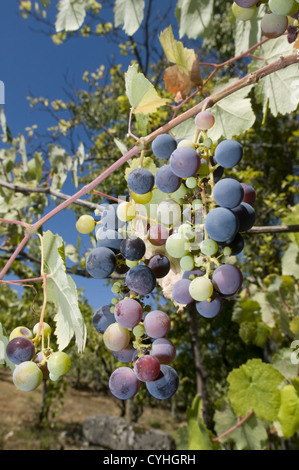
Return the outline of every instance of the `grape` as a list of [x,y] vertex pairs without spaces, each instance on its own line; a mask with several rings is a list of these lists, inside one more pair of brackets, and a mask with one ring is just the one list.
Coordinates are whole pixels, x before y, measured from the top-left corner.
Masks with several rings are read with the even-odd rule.
[[219,181],[223,175],[224,171],[224,167],[219,165],[213,172],[213,178],[215,183]]
[[165,399],[169,399],[177,391],[179,384],[179,378],[177,373],[171,366],[162,364],[160,366],[160,373],[157,379],[151,382],[146,382],[146,387],[148,391],[154,398],[162,400]]
[[243,188],[239,182],[232,178],[225,178],[216,183],[213,190],[213,196],[215,201],[219,206],[228,208],[232,208],[238,206],[241,202],[243,198],[244,194]]
[[190,177],[186,179],[186,187],[188,187],[190,189],[194,189],[197,185],[197,179],[194,177]]
[[232,6],[232,10],[233,14],[237,20],[243,21],[247,21],[253,19],[257,12],[257,8],[254,4],[253,6],[244,8],[239,6],[234,2]]
[[6,347],[6,353],[8,360],[17,365],[23,362],[31,360],[35,354],[35,347],[32,341],[28,338],[24,336],[25,337],[16,337],[9,341]]
[[158,189],[163,192],[168,194],[177,191],[181,184],[181,178],[174,174],[169,165],[164,165],[157,170],[155,177],[155,183]]
[[101,220],[101,226],[107,229],[116,230],[116,232],[119,228],[123,227],[125,222],[119,219],[117,215],[118,206],[120,206],[117,204],[111,204],[106,207],[102,213]]
[[87,234],[92,232],[95,226],[95,221],[92,216],[86,214],[81,216],[80,216],[76,223],[76,228],[79,233],[83,234]]
[[137,378],[134,372],[131,368],[127,367],[120,367],[113,372],[110,377],[109,382],[109,388],[112,394],[117,398],[121,400],[126,400],[134,397],[139,390],[140,386],[140,382]]
[[185,146],[190,147],[195,149],[195,145],[193,141],[188,139],[182,139],[178,142],[177,147],[180,147]]
[[19,326],[12,330],[11,334],[10,332],[9,340],[11,340],[16,337],[26,337],[30,339],[33,336],[31,330],[30,330],[26,327],[22,326]]
[[27,392],[35,390],[41,383],[43,379],[43,374],[40,368],[35,362],[31,361],[25,361],[15,367],[12,378],[14,384],[19,390]]
[[288,36],[287,34],[288,41],[290,44],[296,41],[297,35],[297,27],[292,25],[289,25],[287,29]]
[[220,165],[225,168],[231,168],[238,164],[242,158],[243,154],[243,149],[240,143],[236,141],[231,139],[227,139],[219,143],[216,148],[214,157],[216,162]]
[[119,351],[111,351],[113,355],[119,362],[128,363],[132,361],[137,351],[133,346],[129,346]]
[[188,279],[180,279],[174,283],[172,290],[172,296],[173,300],[180,304],[185,305],[190,304],[194,300],[190,294],[189,289],[191,281]]
[[126,283],[128,288],[133,291],[140,295],[146,295],[153,291],[156,285],[156,278],[152,270],[148,267],[144,265],[138,265],[138,266],[131,268],[128,272],[126,276]]
[[187,241],[191,241],[195,239],[195,233],[192,228],[192,226],[188,223],[184,223],[178,227],[178,229],[177,233],[181,234]]
[[140,304],[137,300],[130,298],[124,298],[115,305],[114,314],[115,319],[122,327],[127,328],[132,328],[138,324],[142,320],[143,310]]
[[133,199],[136,203],[144,205],[148,203],[152,198],[153,194],[151,190],[150,192],[143,194],[137,194],[133,192],[131,192],[131,195]]
[[249,184],[245,183],[241,183],[241,184],[243,188],[244,194],[242,202],[245,202],[251,205],[253,205],[255,201],[256,195],[254,188]]
[[139,324],[134,327],[132,331],[134,336],[137,338],[139,338],[143,336],[144,336],[145,332],[145,330],[143,324]]
[[194,267],[194,257],[191,255],[185,255],[187,256],[183,256],[180,260],[180,265],[183,271],[185,271],[192,270]]
[[201,157],[201,162],[200,167],[197,173],[199,176],[204,177],[208,176],[210,172],[209,164],[206,159],[202,158]]
[[207,318],[213,318],[216,316],[221,312],[223,303],[222,299],[220,295],[214,295],[211,301],[205,300],[207,301],[196,302],[196,308],[199,314],[204,317]]
[[146,334],[150,337],[155,339],[163,337],[167,334],[170,328],[170,320],[167,314],[162,311],[158,310],[153,310],[146,315],[143,322]]
[[263,17],[261,21],[261,29],[263,34],[268,38],[276,38],[282,35],[286,30],[288,26],[288,20],[287,16],[281,15],[277,15],[273,13],[268,13],[263,16]]
[[70,358],[65,352],[61,351],[56,351],[58,352],[53,352],[49,357],[47,361],[47,365],[49,372],[50,379],[55,380],[68,372],[71,366],[71,362]]
[[159,246],[164,245],[169,235],[169,230],[168,232],[167,228],[162,225],[158,224],[156,224],[149,227],[147,234],[147,238],[150,243],[155,246]]
[[259,0],[235,0],[235,3],[239,6],[243,8],[249,8],[257,4]]
[[192,269],[194,270],[185,271],[182,278],[184,279],[188,279],[192,280],[195,276],[200,276],[204,275],[204,272],[199,269]]
[[129,269],[128,265],[126,264],[127,260],[125,260],[123,256],[119,253],[116,256],[116,262],[115,273],[121,274],[125,274]]
[[48,357],[51,353],[51,351],[49,350],[40,351],[33,357],[32,361],[34,361],[39,367],[42,372],[43,376],[43,379],[46,380],[49,378],[49,371],[47,366],[47,362],[45,360],[45,356]]
[[169,161],[170,167],[175,174],[179,177],[183,178],[187,178],[192,176],[196,174],[200,167],[200,158],[198,154],[195,149],[188,147],[179,147],[172,153]]
[[40,323],[37,323],[33,328],[33,333],[35,336],[38,332],[39,328],[40,328],[40,331],[39,335],[42,336],[43,333],[45,339],[51,335],[51,327],[45,322],[43,322],[41,326],[41,329],[40,327]]
[[96,247],[105,247],[111,249],[114,253],[118,253],[120,250],[120,245],[123,238],[123,236],[118,232],[114,230],[105,228],[106,227],[101,227],[97,230],[96,235],[97,243]]
[[240,205],[235,208],[232,209],[232,212],[237,216],[239,223],[239,230],[237,231],[244,232],[245,232],[250,229],[254,225],[255,221],[255,210],[250,204],[243,202]]
[[181,221],[181,208],[179,204],[169,199],[163,201],[158,205],[157,210],[157,217],[159,221],[160,222],[165,225],[178,225]]
[[101,279],[105,278],[112,274],[115,268],[116,264],[116,257],[114,253],[111,249],[104,247],[97,247],[91,251],[88,255],[86,259],[86,269],[89,274],[94,278]]
[[108,350],[115,351],[120,351],[124,349],[128,346],[130,339],[130,335],[128,330],[120,325],[116,322],[115,322],[108,326],[103,335],[103,341]]
[[193,299],[197,301],[204,301],[210,298],[213,292],[213,285],[211,281],[207,277],[203,276],[201,277],[197,277],[190,282],[189,288],[189,292],[192,298]]
[[158,376],[160,372],[160,363],[158,359],[154,356],[150,355],[145,355],[138,358],[134,365],[134,371],[137,379],[143,382],[147,382],[155,380]]
[[169,159],[172,152],[176,149],[177,145],[176,141],[171,135],[167,134],[160,134],[153,140],[152,145],[152,150],[155,156],[160,159]]
[[169,364],[175,359],[176,355],[176,349],[173,343],[169,339],[163,338],[158,338],[153,341],[152,346],[150,353],[153,356],[157,357],[158,361],[159,359],[160,364]]
[[125,201],[119,204],[117,208],[117,216],[120,221],[125,222],[132,220],[136,217],[136,209],[135,204]]
[[165,277],[168,273],[170,269],[170,264],[169,260],[165,255],[159,254],[155,254],[149,259],[148,266],[154,273],[156,277],[157,278],[161,278]]
[[241,272],[239,268],[233,265],[226,264],[218,267],[214,272],[212,276],[212,281],[213,285],[218,292],[222,295],[229,296],[233,295],[239,290],[242,285],[243,281],[243,277]]
[[230,250],[230,255],[236,255],[242,252],[244,248],[244,240],[241,234],[239,233],[238,232],[232,242],[226,245]]
[[124,258],[129,260],[132,261],[138,261],[144,256],[146,249],[145,243],[144,242],[140,237],[134,236],[130,236],[127,238],[122,240],[121,244],[120,245],[120,251]]
[[209,129],[213,126],[215,122],[215,118],[213,114],[211,112],[207,111],[202,111],[198,113],[195,118],[195,124],[198,129],[205,131]]
[[97,309],[94,314],[92,318],[92,322],[94,327],[99,333],[103,334],[109,325],[115,322],[115,317],[111,314],[110,309],[110,305],[104,305]]
[[295,4],[294,0],[269,0],[269,7],[272,13],[276,14],[277,15],[291,15],[294,8],[294,4]]
[[200,245],[200,249],[203,254],[207,256],[212,256],[216,254],[218,250],[218,243],[213,240],[208,238],[208,239],[203,240]]
[[232,240],[235,236],[239,229],[239,223],[238,218],[232,210],[227,208],[220,207],[216,207],[210,211],[207,215],[205,219],[205,229],[209,237],[214,240],[218,242],[227,242]]
[[154,175],[146,168],[136,168],[130,172],[127,179],[127,183],[130,190],[137,194],[145,194],[149,192],[153,189],[155,181]]
[[184,234],[178,233],[174,233],[170,235],[166,241],[165,247],[166,251],[171,257],[176,258],[181,258],[189,253],[190,245],[189,243],[183,235]]

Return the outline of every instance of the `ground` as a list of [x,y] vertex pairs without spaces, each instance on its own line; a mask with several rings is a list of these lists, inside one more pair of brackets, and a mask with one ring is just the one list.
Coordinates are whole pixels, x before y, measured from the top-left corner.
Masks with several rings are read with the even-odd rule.
[[[120,410],[113,399],[92,392],[76,390],[68,386],[63,399],[63,403],[51,421],[51,426],[45,429],[41,429],[37,426],[43,391],[39,388],[33,392],[22,392],[17,390],[12,381],[11,374],[8,369],[0,368],[0,450],[60,450],[62,445],[59,437],[63,431],[72,429],[78,424],[82,424],[86,417],[95,414],[107,414],[115,416],[120,416]],[[170,413],[162,408],[154,409],[150,408],[145,410],[138,423],[154,426],[173,435],[180,423],[173,420]],[[56,409],[60,405],[56,404]]]

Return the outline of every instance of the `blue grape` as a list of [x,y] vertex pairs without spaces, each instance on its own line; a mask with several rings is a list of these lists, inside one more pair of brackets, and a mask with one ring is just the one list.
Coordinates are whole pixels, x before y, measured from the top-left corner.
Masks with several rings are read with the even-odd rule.
[[176,149],[177,145],[177,143],[175,139],[169,134],[160,134],[153,140],[152,145],[152,150],[154,154],[157,158],[165,160],[169,159],[172,152]]
[[139,265],[130,269],[126,275],[126,284],[129,289],[135,292],[140,295],[146,295],[153,291],[156,286],[156,279],[155,275],[151,269],[147,266],[143,265]]
[[224,178],[215,184],[213,191],[213,196],[215,201],[219,206],[229,208],[233,208],[237,206],[241,203],[244,196],[244,192],[243,188],[240,183],[236,180],[232,178]]
[[171,155],[169,162],[171,170],[179,177],[183,178],[187,178],[192,176],[196,174],[200,167],[200,158],[196,150],[190,147],[183,146],[177,148]]
[[238,164],[241,160],[243,155],[243,148],[241,144],[234,140],[228,139],[219,143],[216,147],[214,157],[216,162],[225,168],[231,168]]
[[175,358],[176,356],[176,349],[172,341],[166,338],[158,338],[153,341],[151,349],[150,354],[158,358],[160,364],[168,364],[172,362]]
[[130,363],[134,358],[134,357],[138,351],[132,346],[126,346],[128,347],[119,351],[111,351],[113,356],[118,360],[117,361],[124,363]]
[[33,342],[29,338],[25,337],[16,337],[8,342],[6,349],[6,353],[8,360],[17,365],[23,362],[31,360],[35,354],[35,348]]
[[244,239],[240,233],[237,233],[235,237],[230,243],[224,245],[227,246],[231,249],[231,255],[236,255],[242,252],[244,248],[245,242],[244,244]]
[[185,271],[183,274],[182,279],[192,279],[197,276],[201,276],[204,275],[204,272],[199,269],[192,269],[194,270]]
[[213,318],[218,315],[221,311],[222,309],[223,303],[222,299],[220,295],[214,294],[211,299],[211,301],[200,301],[195,303],[196,308],[199,314],[204,317],[207,318]]
[[177,373],[170,365],[160,364],[160,373],[157,379],[151,382],[146,382],[146,387],[151,396],[155,397],[154,398],[162,400],[167,399],[174,395],[178,388],[179,384],[179,378]]
[[145,194],[149,192],[153,189],[155,181],[154,175],[146,168],[136,168],[130,172],[128,176],[127,181],[128,186],[131,191],[137,194]]
[[94,278],[103,279],[111,275],[115,268],[116,264],[116,258],[115,254],[111,249],[104,247],[97,247],[91,251],[88,255],[86,259],[86,269],[89,274]]
[[122,400],[126,400],[134,397],[139,390],[140,386],[140,382],[137,378],[134,372],[131,368],[127,367],[120,367],[113,372],[110,377],[109,382],[109,388],[112,394],[117,398]]
[[92,318],[92,322],[94,327],[99,333],[103,334],[107,328],[110,324],[115,322],[115,319],[113,315],[110,310],[110,305],[104,305],[97,309],[94,314]]
[[232,209],[232,211],[236,216],[239,222],[239,231],[241,232],[245,232],[249,230],[254,225],[256,216],[255,215],[255,211],[253,207],[249,204],[244,202],[240,202],[242,203],[236,207]]
[[172,193],[176,191],[180,187],[182,179],[173,173],[173,172],[170,167],[170,165],[164,165],[157,170],[155,177],[155,181],[157,188],[161,191],[165,193]]
[[156,277],[157,278],[161,278],[166,276],[170,270],[170,264],[169,260],[166,255],[160,254],[155,254],[149,259],[148,266],[154,273]]
[[110,229],[106,229],[105,227],[101,227],[97,230],[96,234],[97,242],[97,247],[103,247],[110,248],[113,252],[118,253],[120,250],[120,245],[123,238],[123,236],[117,231]]
[[209,237],[218,242],[230,242],[236,235],[239,229],[239,222],[237,216],[233,213],[231,209],[220,207],[216,207],[210,211],[207,215],[205,219],[205,229]]
[[144,256],[146,249],[146,247],[144,242],[140,237],[134,236],[132,235],[122,240],[121,244],[120,245],[120,252],[125,259],[132,261],[139,261]]
[[214,272],[212,276],[212,281],[213,285],[217,292],[224,296],[231,296],[237,293],[237,291],[241,288],[243,281],[243,277],[242,273],[238,267],[233,265],[225,264],[218,267]]
[[181,279],[177,281],[176,281],[172,289],[172,296],[174,300],[175,301],[180,304],[186,305],[189,304],[194,300],[191,296],[189,292],[189,288],[191,281],[188,279]]

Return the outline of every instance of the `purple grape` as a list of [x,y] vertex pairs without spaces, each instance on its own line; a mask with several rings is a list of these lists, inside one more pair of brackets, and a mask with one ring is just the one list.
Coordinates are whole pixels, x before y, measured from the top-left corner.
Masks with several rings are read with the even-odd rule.
[[212,301],[202,301],[196,302],[196,308],[199,314],[204,317],[207,318],[213,318],[219,314],[221,312],[223,303],[222,299],[220,295],[214,294],[211,300]]
[[160,159],[166,160],[170,158],[170,156],[177,146],[177,143],[175,139],[169,134],[160,134],[153,140],[152,145],[152,150],[155,156]]
[[140,386],[140,382],[137,378],[134,372],[131,368],[127,367],[120,367],[113,372],[110,377],[109,382],[109,388],[112,394],[117,398],[121,400],[126,400],[134,397],[139,390]]
[[96,310],[92,318],[92,322],[94,327],[99,333],[103,334],[107,328],[110,324],[115,322],[115,319],[113,315],[110,311],[110,305],[105,305],[100,307],[100,308]]
[[125,363],[130,363],[133,359],[137,351],[133,346],[128,346],[128,347],[119,351],[111,351],[113,355],[117,360],[117,361]]
[[185,279],[190,279],[190,276],[192,276],[192,278],[196,276],[200,276],[204,275],[204,272],[199,269],[195,269],[193,270],[185,271],[183,274],[182,278]]
[[216,148],[214,158],[216,162],[220,165],[225,168],[231,168],[239,163],[243,155],[243,149],[240,143],[234,140],[228,139],[219,143]]
[[148,241],[155,246],[159,246],[164,245],[169,235],[169,232],[164,225],[155,224],[150,227],[147,234]]
[[231,250],[231,255],[235,256],[243,251],[245,243],[244,244],[244,240],[241,234],[239,233],[238,232],[232,242],[229,243],[224,245],[224,246],[228,246]]
[[183,146],[179,147],[172,153],[169,161],[170,167],[174,174],[182,178],[187,178],[192,176],[196,174],[200,167],[200,157],[196,151],[196,150],[190,147]]
[[130,172],[127,179],[127,183],[130,190],[137,194],[145,194],[149,192],[153,189],[155,181],[154,175],[146,168],[136,168]]
[[115,319],[122,327],[127,328],[133,328],[142,320],[143,310],[141,304],[137,300],[129,298],[125,298],[119,302],[115,305],[114,314]]
[[8,360],[17,365],[23,362],[31,360],[35,354],[35,347],[33,343],[29,338],[25,337],[16,337],[8,342],[6,349],[6,353]]
[[86,269],[89,274],[94,278],[101,279],[105,278],[111,275],[115,268],[116,264],[116,258],[115,254],[111,249],[104,247],[97,247],[91,251],[88,255],[86,259]]
[[253,205],[255,201],[256,197],[256,194],[254,189],[250,184],[246,183],[241,183],[242,188],[243,186],[244,194],[242,202],[245,202],[251,205]]
[[143,382],[147,382],[155,380],[158,376],[160,372],[160,363],[158,359],[154,356],[150,355],[146,355],[138,358],[134,365],[134,371],[137,379]]
[[165,338],[158,338],[153,341],[152,346],[150,353],[151,355],[155,356],[159,360],[160,364],[169,364],[175,359],[176,353],[176,349],[173,343],[169,339]]
[[213,190],[213,196],[215,201],[219,206],[229,208],[233,208],[237,206],[241,203],[244,196],[244,191],[242,185],[236,180],[232,178],[225,178],[216,183]]
[[207,215],[205,219],[205,229],[207,233],[210,238],[217,242],[230,242],[236,235],[239,230],[239,220],[237,216],[232,210],[227,208],[221,207],[216,207],[210,211]]
[[226,264],[218,267],[214,272],[212,276],[212,282],[215,289],[222,295],[227,296],[231,296],[235,294],[241,288],[243,281],[243,276],[239,268],[233,265]]
[[154,273],[155,274],[156,278],[160,278],[164,277],[169,273],[170,269],[170,264],[169,260],[165,255],[159,254],[155,254],[149,259],[148,266]]
[[143,324],[146,334],[150,337],[154,339],[165,337],[168,332],[170,328],[170,320],[167,314],[162,311],[158,310],[153,310],[146,315],[144,319]]
[[189,304],[194,301],[189,292],[189,288],[191,281],[188,279],[184,279],[184,278],[175,282],[172,289],[172,294],[173,300],[180,304],[184,305]]
[[257,4],[259,0],[234,0],[237,5],[243,8],[249,8]]
[[120,252],[123,256],[125,259],[133,261],[139,261],[144,256],[146,249],[145,243],[144,242],[140,237],[134,236],[129,236],[129,237],[122,240],[120,246]]
[[126,276],[126,282],[127,286],[130,290],[135,292],[140,295],[146,295],[153,291],[156,285],[156,279],[155,275],[152,270],[148,267],[144,265],[139,265],[134,267],[129,270]]
[[236,216],[239,222],[239,227],[238,231],[243,232],[245,232],[249,230],[254,225],[255,221],[255,211],[253,207],[249,204],[243,201],[240,205],[232,209],[232,211]]
[[106,247],[112,250],[113,252],[118,253],[120,249],[120,245],[123,238],[123,237],[120,233],[116,231],[111,229],[106,229],[105,227],[101,227],[97,230],[96,234],[97,242],[97,247]]
[[148,391],[154,398],[162,400],[167,399],[174,395],[178,388],[179,384],[179,378],[177,373],[171,366],[167,365],[161,364],[160,369],[160,373],[157,379],[151,382],[146,382],[146,387]]
[[158,189],[163,192],[168,194],[174,192],[180,187],[182,179],[173,173],[173,172],[170,167],[170,165],[164,165],[157,170],[155,177],[155,183]]

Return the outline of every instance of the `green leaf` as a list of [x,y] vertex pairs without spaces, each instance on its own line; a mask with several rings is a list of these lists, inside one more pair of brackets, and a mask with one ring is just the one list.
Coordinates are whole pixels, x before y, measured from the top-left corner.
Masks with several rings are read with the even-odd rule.
[[170,26],[161,32],[159,38],[161,45],[168,60],[173,63],[177,65],[181,72],[188,75],[191,72],[193,64],[196,58],[194,50],[192,49],[185,48],[182,42],[175,40],[172,30],[172,26]]
[[[288,207],[288,215],[281,219],[282,224],[289,225],[293,225],[297,223],[299,219],[299,204],[296,204],[296,205],[292,207]],[[287,233],[287,235],[292,242],[296,242],[299,247],[299,233],[294,232],[292,233]]]
[[195,125],[194,118],[190,118],[178,125],[173,128],[171,132],[177,140],[182,139],[193,140],[195,133]]
[[256,44],[260,41],[261,33],[260,24],[263,17],[265,13],[265,5],[261,5],[258,9],[257,13],[255,17],[249,21],[245,21],[235,20],[235,30],[234,34],[235,50],[235,57],[243,53]]
[[274,421],[277,417],[280,405],[280,394],[279,387],[285,378],[270,364],[264,363],[258,358],[249,360],[239,368],[234,370],[229,374],[228,379],[229,384],[228,397],[231,403],[232,408],[237,415],[243,417],[253,409],[259,419],[263,420]]
[[126,74],[125,73],[126,92],[127,96],[132,107],[135,113],[147,114],[155,112],[160,106],[167,104],[169,100],[161,98],[158,94],[154,87],[146,77],[140,72],[138,72],[138,64],[130,65]]
[[298,261],[299,255],[299,248],[297,244],[298,243],[292,242],[294,243],[291,243],[282,257],[282,271],[283,275],[290,275],[295,277],[295,278],[299,279],[299,265]]
[[56,305],[57,313],[54,319],[56,326],[55,334],[57,335],[57,341],[59,346],[59,350],[65,349],[75,334],[75,340],[78,348],[78,352],[83,352],[85,346],[86,336],[86,327],[79,308],[76,285],[71,276],[66,274],[64,246],[62,238],[58,235],[53,235],[49,230],[43,234],[44,257],[45,271],[48,275],[47,282],[47,299]]
[[204,36],[207,29],[212,19],[214,2],[211,0],[178,0],[175,13],[179,24],[179,35],[181,39],[185,35],[191,39],[196,39],[201,36]]
[[[210,110],[215,117],[215,125],[208,131],[208,135],[211,139],[216,141],[222,137],[228,139],[245,132],[253,126],[256,118],[251,105],[251,100],[247,97],[252,87],[251,85],[240,90],[221,100],[210,109]],[[213,92],[219,92],[224,88],[222,84],[215,87]],[[231,85],[237,80],[233,79],[227,82],[226,87]]]
[[280,424],[283,435],[286,439],[292,437],[299,428],[299,397],[297,391],[293,385],[288,384],[280,390],[281,398],[281,404],[278,415],[278,419]]
[[56,32],[67,31],[75,31],[79,29],[83,23],[85,18],[86,12],[86,4],[84,0],[60,0],[57,6],[58,10],[59,10],[57,15],[55,24]]
[[132,36],[139,28],[141,25],[144,16],[145,0],[116,0],[114,7],[114,22],[116,27],[123,25],[124,30],[128,36]]
[[116,138],[114,138],[114,141],[119,150],[121,151],[122,155],[126,154],[128,151],[127,147],[122,142]]
[[6,348],[9,341],[3,330],[1,322],[0,323],[0,365],[3,364],[4,364],[10,368],[12,372],[14,370],[16,366],[10,361],[8,359],[6,355]]
[[188,450],[212,450],[210,439],[205,425],[200,417],[201,405],[202,404],[199,396],[196,396],[192,404],[192,407],[187,407],[187,416],[189,436],[188,443]]
[[298,345],[295,340],[293,345],[291,342],[290,348],[283,348],[278,351],[272,358],[272,364],[285,378],[289,379],[297,377],[299,359],[296,356],[296,352],[292,349]]

